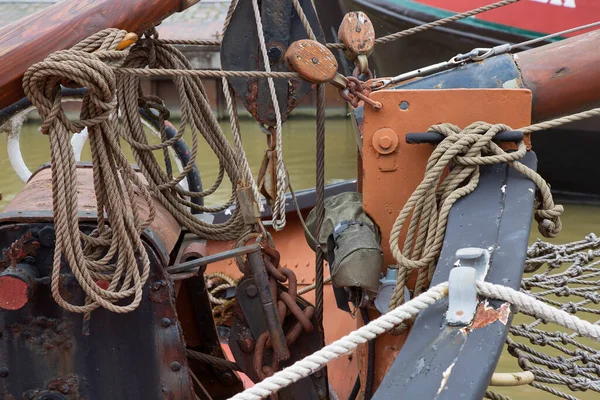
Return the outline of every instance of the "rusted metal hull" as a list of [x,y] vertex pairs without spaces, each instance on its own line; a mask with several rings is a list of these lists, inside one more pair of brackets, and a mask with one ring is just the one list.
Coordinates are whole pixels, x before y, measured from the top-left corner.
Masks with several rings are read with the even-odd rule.
[[[157,204],[157,220],[145,231],[144,242],[151,264],[150,276],[143,290],[143,301],[135,311],[127,314],[115,314],[103,309],[92,312],[88,334],[84,334],[84,323],[82,315],[68,312],[60,307],[51,296],[50,285],[55,235],[52,219],[51,170],[44,167],[34,175],[31,180],[0,215],[0,249],[7,249],[13,242],[22,243],[21,251],[12,253],[15,262],[28,266],[36,275],[33,294],[25,305],[17,310],[0,310],[0,398],[5,399],[145,399],[192,399],[193,395],[186,358],[182,330],[177,318],[174,289],[166,274],[170,254],[178,240],[180,229],[173,217]],[[80,225],[82,231],[88,233],[94,229],[96,208],[91,168],[82,167],[77,169]],[[83,305],[84,295],[71,271],[64,265],[59,290],[71,302]],[[3,261],[0,272],[8,265]],[[141,215],[149,211],[142,208]]]
[[[181,328],[178,323],[174,305],[174,290],[168,281],[159,255],[148,242],[146,247],[152,266],[151,275],[144,289],[144,300],[134,312],[124,315],[98,310],[92,313],[90,335],[82,334],[83,317],[60,308],[51,296],[48,277],[51,272],[53,241],[41,241],[44,243],[35,254],[27,259],[40,275],[35,293],[29,302],[19,310],[0,310],[0,367],[4,372],[0,380],[0,398],[5,399],[117,399],[193,399],[192,395]],[[9,223],[5,221],[0,227],[0,247],[5,248],[29,231],[36,235],[54,229],[52,223]],[[73,276],[65,268],[60,287],[61,293],[76,303],[83,304],[84,296]],[[82,230],[89,233],[93,228],[92,224],[82,223]],[[36,216],[23,211],[23,218]]]

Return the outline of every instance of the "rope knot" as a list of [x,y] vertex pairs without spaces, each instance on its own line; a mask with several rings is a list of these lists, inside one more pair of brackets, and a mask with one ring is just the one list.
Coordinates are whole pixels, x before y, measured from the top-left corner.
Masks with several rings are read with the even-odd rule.
[[[428,160],[424,177],[399,214],[393,226],[390,236],[390,249],[399,266],[399,270],[396,287],[390,301],[389,308],[393,309],[402,304],[405,284],[413,270],[418,270],[417,281],[414,292],[417,296],[424,289],[432,278],[435,265],[442,248],[448,216],[452,207],[457,200],[473,192],[479,183],[480,175],[480,166],[502,164],[507,164],[534,182],[538,187],[542,196],[541,208],[535,214],[540,223],[540,232],[546,236],[555,237],[561,229],[560,216],[563,210],[562,206],[554,205],[548,185],[536,172],[519,162],[528,153],[525,144],[520,140],[517,151],[507,152],[492,141],[501,132],[513,130],[505,124],[493,124],[477,121],[462,129],[455,125],[447,123],[430,126],[428,131],[441,134],[445,138],[437,146]],[[408,225],[408,229],[402,250],[398,241],[404,225]]]
[[557,236],[560,232],[562,228],[562,224],[560,220],[560,217],[564,211],[563,205],[555,205],[553,204],[547,208],[543,208],[536,210],[535,214],[535,218],[538,223],[538,228],[541,234],[546,237],[553,238]]

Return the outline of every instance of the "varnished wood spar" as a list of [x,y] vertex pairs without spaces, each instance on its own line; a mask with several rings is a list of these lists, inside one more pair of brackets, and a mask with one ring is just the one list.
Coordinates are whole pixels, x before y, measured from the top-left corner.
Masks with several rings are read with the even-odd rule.
[[523,52],[515,54],[514,58],[522,76],[522,84],[531,90],[533,95],[533,106],[532,121],[541,121],[599,106],[600,99],[600,30],[598,30],[558,42]]
[[0,30],[0,110],[24,97],[21,82],[23,76],[28,67],[44,58],[55,51],[69,48],[90,35],[106,28],[117,28],[141,34],[142,32],[176,12],[183,11],[200,0],[65,0],[5,27]]

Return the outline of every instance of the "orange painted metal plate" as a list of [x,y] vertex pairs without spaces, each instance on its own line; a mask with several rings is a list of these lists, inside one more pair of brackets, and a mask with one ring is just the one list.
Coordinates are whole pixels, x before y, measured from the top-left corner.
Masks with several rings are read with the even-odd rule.
[[[296,274],[299,290],[315,282],[315,253],[308,245],[305,238],[303,229],[295,212],[286,214],[286,229],[278,232],[268,229],[281,256],[281,266],[290,269]],[[331,285],[327,284],[324,289],[324,323],[325,342],[328,344],[346,335],[356,328],[356,323],[350,314],[337,308],[336,302]],[[339,399],[348,399],[358,372],[357,358],[352,355],[343,356],[329,363],[328,373],[329,381]],[[238,279],[242,276],[234,260],[227,260],[208,265],[205,273],[221,272]],[[217,242],[211,241],[207,243],[209,254],[213,254],[234,248],[235,242]],[[315,303],[315,294],[314,290],[301,296],[313,304]],[[329,276],[329,267],[325,264],[325,277]]]
[[[531,91],[523,89],[453,89],[449,90],[383,90],[371,94],[371,98],[382,103],[383,109],[377,111],[365,106],[363,134],[363,154],[362,179],[363,208],[371,216],[381,229],[385,261],[383,268],[396,263],[391,254],[389,246],[389,236],[393,223],[404,205],[423,178],[427,161],[434,147],[427,144],[412,145],[406,144],[405,137],[407,133],[426,132],[431,125],[442,123],[453,123],[463,128],[475,121],[506,124],[516,129],[530,124],[531,116]],[[407,335],[394,336],[384,335],[376,340],[375,386],[378,386],[405,340]],[[394,152],[386,155],[378,153],[373,143],[373,135],[382,128],[389,128],[398,135],[398,145]],[[365,346],[360,347],[360,359],[361,375],[364,383],[366,352]],[[405,232],[400,236],[400,243],[404,242]],[[371,318],[378,317],[378,313],[372,312]]]

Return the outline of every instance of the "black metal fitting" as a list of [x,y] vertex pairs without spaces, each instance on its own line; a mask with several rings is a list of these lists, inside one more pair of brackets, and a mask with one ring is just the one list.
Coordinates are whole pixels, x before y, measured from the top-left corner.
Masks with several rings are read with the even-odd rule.
[[[422,144],[426,143],[431,144],[438,144],[442,142],[445,137],[441,134],[436,132],[423,132],[419,133],[407,133],[405,138],[407,144]],[[524,138],[523,132],[519,131],[505,131],[497,134],[491,141],[498,143],[515,142],[521,142]]]

